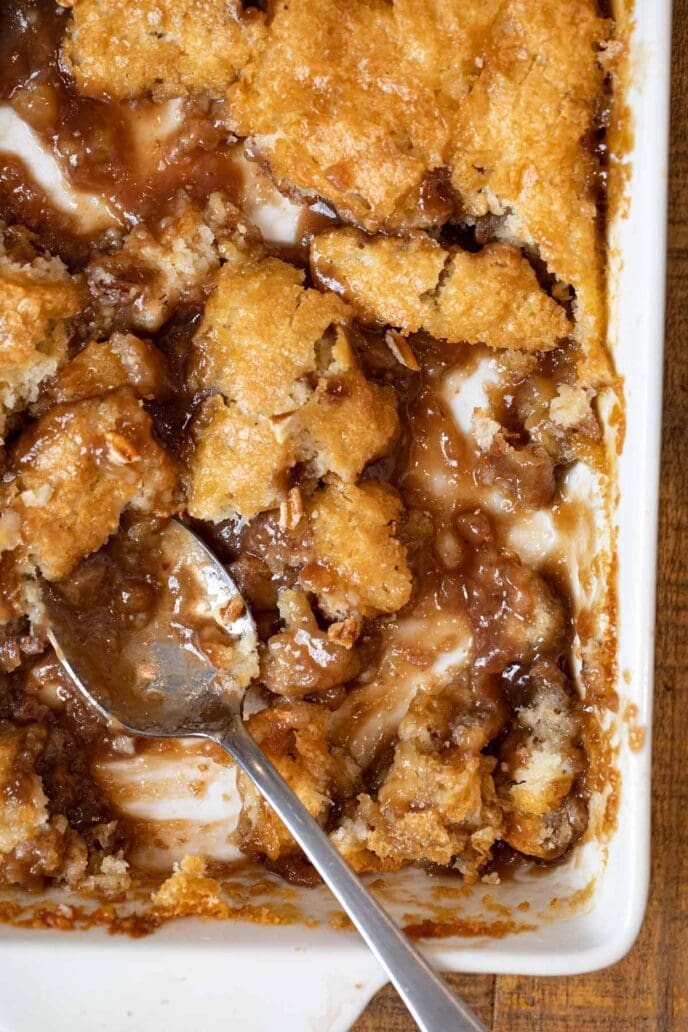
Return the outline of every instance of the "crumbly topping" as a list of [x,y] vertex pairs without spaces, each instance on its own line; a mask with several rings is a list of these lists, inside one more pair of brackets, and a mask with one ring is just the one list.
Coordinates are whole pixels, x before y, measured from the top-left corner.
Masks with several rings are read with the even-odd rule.
[[[76,219],[35,191],[10,190],[0,258],[0,431],[6,439],[0,485],[0,884],[32,889],[63,884],[115,902],[127,895],[159,841],[156,821],[119,822],[116,778],[152,769],[157,752],[104,726],[82,701],[44,637],[37,572],[88,598],[90,633],[100,639],[116,624],[148,634],[165,592],[157,537],[170,514],[192,518],[240,588],[221,615],[229,621],[248,608],[258,629],[246,709],[251,733],[356,870],[378,872],[434,863],[491,884],[503,849],[547,862],[563,856],[585,830],[590,783],[584,746],[595,716],[583,708],[570,675],[580,642],[582,685],[590,682],[595,615],[562,586],[566,563],[561,538],[598,530],[583,502],[566,494],[578,462],[606,476],[597,392],[612,367],[604,350],[598,156],[595,146],[614,46],[593,0],[317,0],[267,5],[225,0],[138,0],[123,14],[105,0],[60,0],[71,14],[12,0],[16,14],[31,8],[31,34],[16,30],[17,68],[40,72],[16,82],[11,101],[82,198],[107,191],[112,219],[99,235],[75,234]],[[230,845],[290,878],[309,878],[299,849],[250,781],[238,773],[241,815]],[[152,922],[190,914],[230,917],[222,884],[200,856],[187,856],[152,897]],[[220,660],[234,647],[214,624],[198,646]],[[203,795],[213,754],[203,745],[190,791]],[[23,222],[47,230],[41,249]],[[65,260],[45,255],[48,239]]]
[[27,262],[16,261],[2,249],[0,255],[0,440],[4,431],[8,416],[35,400],[44,381],[53,375],[66,358],[70,320],[81,308],[82,292],[79,283],[71,277],[60,260],[37,257]]
[[366,464],[389,452],[398,428],[394,391],[369,381],[361,372],[344,328],[350,316],[347,307],[335,296],[304,287],[304,273],[278,259],[256,255],[228,244],[225,251],[226,262],[217,274],[201,325],[195,335],[189,381],[194,390],[219,392],[224,398],[204,401],[194,422],[193,435],[195,445],[189,472],[189,512],[215,521],[233,515],[249,517],[285,503],[289,469],[297,463],[307,463],[317,477],[332,472],[347,480],[356,480]]
[[577,307],[586,338],[598,344],[601,330],[601,265],[596,225],[596,161],[584,140],[592,125],[605,73],[599,56],[610,32],[592,0],[514,0],[464,3],[420,4],[411,0],[339,7],[334,0],[320,0],[306,8],[292,1],[281,4],[272,17],[264,45],[259,46],[229,94],[232,127],[250,138],[257,154],[268,163],[277,181],[329,199],[346,218],[371,230],[403,224],[410,208],[418,218],[417,202],[424,176],[448,165],[462,216],[474,220],[490,213],[502,221],[501,238],[531,246],[541,254],[554,275],[577,290]]
[[605,74],[598,57],[609,32],[608,24],[599,18],[594,0],[510,0],[498,8],[469,94],[456,110],[451,149],[452,182],[475,219],[489,212],[504,218],[503,236],[535,247],[558,280],[575,287],[581,335],[597,344],[602,330],[601,267],[597,226],[596,161],[585,140],[594,118]]
[[226,248],[225,261],[215,278],[213,290],[206,305],[203,320],[195,337],[191,384],[196,389],[217,391],[239,404],[246,414],[273,416],[287,413],[302,405],[310,392],[308,379],[318,368],[318,348],[328,328],[346,321],[347,309],[337,297],[304,288],[304,272],[278,259],[253,257],[235,248]]
[[289,0],[274,8],[264,43],[255,50],[236,84],[229,90],[230,124],[239,136],[250,136],[252,147],[269,166],[278,182],[291,184],[310,196],[321,195],[333,201],[345,216],[373,228],[416,206],[423,178],[428,170],[442,165],[448,134],[447,123],[430,82],[425,77],[415,40],[400,38],[396,30],[394,5],[381,1],[342,5],[333,0],[320,0],[308,6]]
[[403,607],[410,597],[412,582],[404,548],[394,533],[402,511],[401,500],[388,485],[372,481],[366,481],[357,486],[332,479],[323,489],[315,493],[308,502],[307,510],[312,536],[313,560],[301,571],[300,580],[305,587],[317,594],[321,605],[330,615],[340,617],[352,611],[366,617],[381,612],[393,612]]
[[47,411],[52,405],[75,402],[98,396],[118,387],[130,386],[138,398],[150,400],[156,397],[160,398],[169,393],[169,386],[167,364],[162,354],[154,345],[131,334],[116,333],[106,341],[91,341],[43,388],[39,399],[32,409],[34,415]]
[[152,434],[151,420],[130,388],[124,386],[100,398],[88,399],[68,405],[57,405],[22,434],[10,452],[9,473],[0,491],[0,503],[20,516],[23,550],[47,579],[56,580],[67,575],[79,559],[100,548],[117,529],[121,514],[127,509],[166,516],[176,510],[175,492],[178,480],[176,468]]
[[187,506],[191,516],[216,522],[238,515],[249,518],[260,512],[276,507],[284,496],[287,482],[287,471],[294,458],[288,442],[278,440],[273,423],[264,416],[247,414],[235,403],[228,404],[218,395],[205,400],[200,406],[192,426],[194,449],[187,476]]
[[375,799],[362,794],[354,820],[335,834],[335,840],[358,870],[394,869],[422,858],[446,866],[456,866],[469,881],[474,880],[491,852],[491,847],[502,834],[502,809],[497,797],[492,776],[496,760],[479,752],[500,726],[500,714],[496,720],[488,708],[483,715],[472,713],[471,696],[466,685],[461,684],[437,693],[418,692],[399,726],[399,740],[394,751],[394,759]]
[[572,330],[565,310],[547,295],[539,285],[534,270],[516,248],[505,244],[490,244],[477,253],[445,249],[423,233],[411,238],[368,236],[352,228],[331,230],[315,239],[311,247],[311,263],[316,278],[351,301],[367,322],[393,325],[408,333],[423,329],[435,337],[452,342],[484,343],[493,347],[538,351],[551,350]]
[[127,10],[126,17],[106,0],[72,0],[73,16],[62,49],[62,62],[65,69],[74,79],[79,90],[89,96],[103,96],[124,100],[151,94],[158,100],[206,91],[220,95],[248,59],[250,40],[259,30],[260,18],[242,16],[240,4],[232,0],[186,0],[185,4],[170,0],[139,0]]

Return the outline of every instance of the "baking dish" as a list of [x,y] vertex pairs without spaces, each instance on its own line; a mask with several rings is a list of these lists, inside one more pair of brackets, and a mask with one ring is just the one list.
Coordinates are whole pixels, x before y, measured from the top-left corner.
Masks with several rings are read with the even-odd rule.
[[[614,963],[630,948],[642,920],[649,869],[649,740],[652,677],[656,516],[661,392],[661,360],[670,8],[667,0],[656,0],[639,8],[633,33],[632,82],[629,97],[636,143],[630,155],[628,215],[611,222],[610,341],[625,388],[626,438],[619,465],[618,549],[619,561],[619,709],[616,717],[621,788],[618,826],[607,847],[590,839],[565,864],[538,878],[516,878],[500,886],[479,885],[473,889],[410,872],[386,878],[380,895],[405,923],[439,922],[460,912],[462,934],[428,942],[428,952],[446,970],[570,975]],[[382,983],[380,971],[353,934],[329,926],[335,908],[324,892],[305,889],[297,903],[308,917],[324,919],[314,928],[299,922],[282,926],[190,920],[167,924],[153,936],[139,940],[108,936],[103,930],[64,933],[1,928],[0,937],[4,975],[0,989],[0,1024],[12,1030],[100,1028],[109,1031],[144,1027],[193,1030],[219,1020],[245,1029],[346,1029]],[[223,804],[220,793],[210,801],[217,811]],[[644,729],[645,744],[639,749],[638,727]]]

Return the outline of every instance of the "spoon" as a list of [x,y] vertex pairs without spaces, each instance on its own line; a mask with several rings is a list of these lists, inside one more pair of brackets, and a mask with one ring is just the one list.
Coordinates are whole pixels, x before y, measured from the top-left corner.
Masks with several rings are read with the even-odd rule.
[[[195,737],[211,740],[221,746],[254,782],[333,893],[387,973],[422,1032],[486,1031],[486,1027],[450,989],[364,886],[248,732],[242,718],[243,696],[257,672],[257,634],[253,619],[230,575],[196,535],[180,522],[172,520],[157,538],[163,572],[159,604],[144,628],[119,631],[117,638],[102,632],[102,639],[93,636],[92,597],[82,601],[66,588],[42,581],[42,593],[49,624],[49,637],[58,656],[81,693],[102,715],[135,735],[164,738]],[[215,650],[197,645],[203,631],[214,630]],[[227,669],[216,664],[218,655],[232,660]]]

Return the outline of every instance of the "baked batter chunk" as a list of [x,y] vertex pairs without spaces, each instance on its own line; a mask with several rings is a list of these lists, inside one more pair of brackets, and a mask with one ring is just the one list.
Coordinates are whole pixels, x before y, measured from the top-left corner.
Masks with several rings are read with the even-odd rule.
[[189,473],[189,512],[216,521],[233,514],[248,518],[280,504],[285,495],[289,468],[303,462],[317,477],[331,472],[353,482],[365,466],[388,452],[399,429],[393,390],[368,381],[361,371],[345,332],[350,310],[337,296],[304,287],[304,272],[280,260],[246,252],[227,242],[222,249],[227,259],[218,272],[200,326],[194,338],[189,378],[191,390],[218,392],[226,401],[205,401],[192,427],[194,448]]
[[[127,329],[150,333],[159,329],[179,304],[188,304],[200,301],[220,263],[216,235],[223,227],[216,225],[208,212],[204,213],[183,198],[157,225],[138,224],[111,253],[98,253],[85,269],[90,293],[102,323],[108,328]],[[224,218],[231,222],[236,211],[220,203],[220,209]]]
[[334,834],[336,843],[357,871],[392,870],[423,858],[437,864],[457,867],[468,881],[474,881],[502,832],[503,818],[493,779],[497,759],[480,752],[501,727],[505,712],[476,713],[468,684],[464,682],[437,693],[418,692],[400,725],[392,763],[375,800],[369,795],[360,795],[357,813]]
[[394,391],[390,388],[368,380],[359,367],[345,331],[340,329],[332,342],[327,342],[321,353],[321,362],[324,372],[307,402],[283,424],[279,433],[292,435],[299,461],[304,462],[318,477],[333,473],[345,481],[354,482],[367,464],[388,454],[398,434],[399,426]]
[[153,435],[151,421],[130,387],[122,387],[104,396],[56,406],[25,430],[10,453],[9,467],[0,495],[1,505],[20,516],[23,551],[49,581],[64,578],[83,557],[100,548],[117,529],[121,515],[127,509],[166,516],[176,511],[177,470]]
[[203,401],[192,425],[193,455],[189,463],[187,478],[187,504],[189,513],[198,518],[217,522],[240,515],[248,518],[278,505],[286,490],[288,470],[294,459],[289,443],[278,440],[273,423],[265,416],[246,413],[235,403],[227,403],[218,395]]
[[412,581],[404,548],[395,535],[396,524],[402,514],[402,505],[398,496],[388,485],[372,481],[366,481],[357,486],[334,479],[309,499],[307,511],[312,537],[313,561],[305,566],[300,575],[302,585],[317,595],[321,605],[331,616],[341,616],[353,612],[363,616],[399,610],[410,598]]
[[501,6],[492,26],[468,97],[456,108],[451,151],[452,180],[470,217],[477,218],[489,213],[504,217],[500,236],[533,247],[546,262],[551,273],[577,291],[575,309],[582,338],[598,346],[602,325],[601,260],[597,217],[599,165],[587,141],[599,108],[604,74],[599,55],[609,34],[609,24],[599,18],[594,0],[509,0]]
[[562,854],[579,834],[586,817],[581,800],[570,794],[575,780],[583,770],[584,760],[580,744],[581,722],[561,671],[554,663],[540,659],[530,670],[522,697],[516,709],[516,719],[500,750],[500,793],[506,812],[504,839],[522,852],[543,859],[553,859]]
[[71,277],[60,259],[37,256],[30,246],[27,253],[15,255],[0,243],[0,441],[5,429],[8,416],[35,400],[42,383],[53,374],[66,359],[71,320],[81,307],[82,291],[77,281]]
[[252,39],[260,29],[260,17],[255,11],[244,15],[241,5],[233,0],[137,0],[123,8],[106,0],[71,0],[63,5],[73,7],[73,19],[62,48],[62,66],[74,79],[79,91],[89,96],[104,96],[122,100],[151,95],[158,100],[206,91],[220,96],[248,59]]
[[329,327],[346,322],[347,308],[337,297],[304,288],[304,272],[278,259],[253,257],[228,244],[225,249],[226,261],[215,277],[214,287],[206,305],[203,320],[194,341],[194,354],[190,379],[193,389],[217,391],[236,402],[246,413],[274,416],[287,413],[302,405],[310,393],[309,378],[318,370],[319,348]]
[[395,326],[407,333],[423,329],[435,337],[452,342],[483,343],[493,347],[526,350],[552,350],[572,329],[564,309],[543,291],[529,263],[514,246],[492,243],[476,253],[456,249],[446,250],[424,233],[410,238],[369,236],[354,228],[334,229],[314,239],[311,248],[311,267],[317,281],[339,292],[356,307],[365,321]]
[[32,408],[32,414],[36,415],[48,410],[53,404],[72,402],[99,396],[114,388],[128,385],[133,389],[137,397],[148,400],[170,394],[169,373],[165,358],[154,345],[131,334],[115,333],[108,341],[91,341],[72,359],[42,391],[39,400]]
[[[324,825],[335,799],[352,795],[358,783],[358,769],[346,751],[328,742],[328,728],[331,716],[327,709],[301,701],[290,704],[282,703],[255,714],[246,722],[250,732],[314,818]],[[243,800],[243,807],[238,830],[241,847],[250,855],[267,857],[273,861],[300,852],[286,829],[249,779],[240,772],[238,781]]]
[[416,207],[426,172],[443,165],[449,130],[441,99],[437,97],[433,80],[426,77],[422,49],[412,35],[408,40],[397,32],[394,5],[382,0],[349,3],[342,0],[320,0],[307,4],[286,0],[274,6],[265,42],[257,50],[228,94],[231,127],[241,136],[250,137],[253,152],[268,165],[277,182],[309,196],[321,195],[331,201],[342,215],[371,229],[403,218],[406,213],[422,218]]

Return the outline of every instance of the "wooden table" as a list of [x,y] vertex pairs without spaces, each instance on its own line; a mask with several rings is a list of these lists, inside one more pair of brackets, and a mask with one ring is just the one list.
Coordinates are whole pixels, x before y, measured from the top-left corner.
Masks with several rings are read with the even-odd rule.
[[[665,385],[656,658],[653,782],[653,870],[648,910],[642,932],[632,952],[616,966],[596,974],[567,978],[537,978],[498,976],[450,976],[450,982],[495,1032],[643,1032],[676,1032],[688,1030],[688,0],[675,0],[668,258]],[[355,1032],[405,1032],[415,1027],[389,985],[377,995],[355,1027]]]

